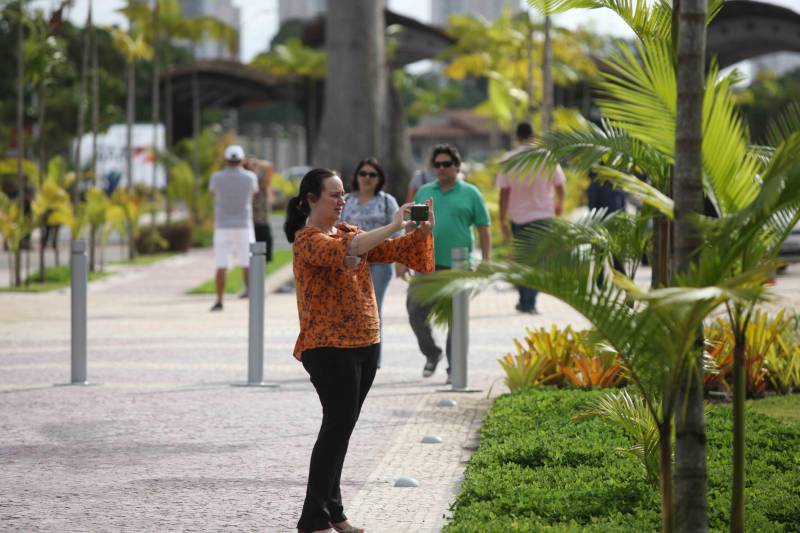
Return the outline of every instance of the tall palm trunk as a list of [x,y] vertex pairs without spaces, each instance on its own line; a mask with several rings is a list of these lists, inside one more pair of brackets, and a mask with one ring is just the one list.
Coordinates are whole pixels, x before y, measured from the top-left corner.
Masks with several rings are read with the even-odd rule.
[[[90,45],[88,32],[84,30],[80,85],[78,98],[79,104],[78,112],[77,139],[75,153],[76,179],[71,192],[71,198],[73,206],[76,206],[78,202],[78,196],[77,196],[79,185],[82,181],[82,161],[81,146],[85,128],[86,98],[86,91],[88,75],[89,55]],[[85,30],[92,26],[92,1],[89,1],[87,18]]]
[[[40,83],[38,102],[37,134],[39,181],[43,185],[47,164],[46,166],[45,133],[44,126],[45,122],[47,89],[46,81],[43,78]],[[44,283],[45,279],[46,259],[45,252],[47,241],[47,220],[44,216],[41,221],[40,230],[39,263],[39,282]]]
[[[152,144],[153,156],[153,161],[151,181],[151,197],[154,202],[156,197],[157,181],[158,160],[157,149],[158,144],[159,108],[160,100],[159,87],[161,44],[159,18],[159,0],[155,0],[153,12],[154,35],[153,58],[152,104],[152,116],[153,138]],[[155,228],[156,214],[156,210],[151,211],[151,226]]]
[[[97,139],[99,128],[99,78],[97,34],[94,24],[90,25],[91,45],[91,73],[92,87],[91,91],[92,97],[92,161],[91,166],[93,183],[98,184],[97,166],[98,158]],[[78,235],[73,235],[72,239],[78,238]]]
[[127,61],[127,99],[126,122],[126,170],[127,188],[129,192],[132,192],[133,186],[133,176],[132,165],[133,159],[132,130],[135,117],[135,94],[136,90],[135,81],[135,63],[132,59]]
[[741,320],[741,312],[734,315],[740,324],[734,325],[735,337],[735,343],[733,356],[733,472],[730,532],[735,533],[740,533],[744,531],[744,511],[745,499],[744,495],[745,481],[745,408],[746,386],[745,337],[747,323]]
[[[24,57],[24,0],[19,0],[19,12],[17,50],[17,66],[18,74],[17,85],[16,134],[18,154],[17,159],[18,199],[20,211],[20,216],[24,216],[25,198],[25,177],[23,169],[24,151]],[[21,286],[21,243],[14,252],[14,285]]]
[[193,154],[192,164],[194,180],[193,179],[192,199],[191,214],[193,223],[197,223],[199,219],[198,205],[197,204],[199,196],[200,176],[199,148],[200,136],[200,117],[199,94],[199,85],[197,77],[197,73],[192,73],[192,113],[193,135]]
[[658,426],[659,432],[660,468],[660,481],[661,503],[662,525],[662,533],[673,533],[674,527],[672,464],[671,434],[672,430],[671,417],[668,413],[664,415],[661,422]]
[[[702,163],[702,110],[703,106],[707,0],[682,0],[675,3],[679,18],[677,48],[677,99],[675,164],[672,185],[672,197],[675,203],[675,231],[673,237],[673,272],[686,272],[691,266],[694,254],[702,244],[699,230],[691,221],[692,214],[703,214]],[[684,369],[675,407],[676,447],[675,488],[677,532],[705,532],[708,528],[706,446],[702,373],[703,333],[701,328],[697,333],[696,342],[682,365]]]
[[553,55],[553,48],[551,35],[552,21],[550,16],[545,16],[544,23],[543,75],[543,86],[541,126],[542,132],[546,132],[551,129],[553,118],[553,109],[554,105],[553,98],[553,77],[552,73]]
[[[173,105],[172,80],[169,71],[171,63],[170,45],[168,41],[164,48],[166,81],[165,108],[166,137],[165,140],[165,148],[169,153],[172,147],[173,125]],[[165,208],[166,212],[166,223],[170,225],[172,218],[172,209],[173,211],[172,199],[168,190],[170,179],[169,170],[165,167],[165,178],[166,204]]]
[[532,123],[535,109],[535,91],[534,68],[534,61],[533,52],[534,48],[533,33],[534,30],[533,25],[532,14],[528,11],[526,18],[526,44],[527,66],[527,81],[528,103],[528,116],[525,118]]

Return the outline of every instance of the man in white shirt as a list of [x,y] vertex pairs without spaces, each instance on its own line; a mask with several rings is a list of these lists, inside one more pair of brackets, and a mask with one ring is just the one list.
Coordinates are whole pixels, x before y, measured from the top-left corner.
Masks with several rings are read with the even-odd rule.
[[[561,167],[557,166],[554,170],[543,168],[538,169],[535,175],[497,173],[496,184],[500,191],[499,219],[503,236],[507,242],[513,236],[518,237],[528,229],[547,220],[561,214],[565,195],[565,177]],[[516,309],[523,313],[537,314],[536,303],[538,291],[527,287],[518,286],[519,300]],[[505,155],[502,159],[507,159],[525,148],[533,140],[533,129],[528,122],[518,124],[516,131],[516,148]]]
[[214,253],[216,269],[216,302],[210,311],[221,311],[223,307],[223,297],[226,281],[226,275],[231,253],[235,253],[238,265],[242,267],[245,293],[248,285],[249,246],[255,239],[252,218],[252,198],[259,191],[256,174],[243,168],[244,152],[240,145],[229,145],[224,151],[225,168],[212,175],[209,186],[210,191],[214,194],[215,211],[214,246]]

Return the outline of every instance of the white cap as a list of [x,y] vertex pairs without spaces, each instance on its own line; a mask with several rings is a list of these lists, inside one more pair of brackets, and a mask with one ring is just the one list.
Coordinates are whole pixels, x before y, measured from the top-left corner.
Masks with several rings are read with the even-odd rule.
[[240,161],[244,159],[244,152],[243,148],[239,145],[230,145],[225,148],[224,154],[224,159],[227,161],[236,162]]

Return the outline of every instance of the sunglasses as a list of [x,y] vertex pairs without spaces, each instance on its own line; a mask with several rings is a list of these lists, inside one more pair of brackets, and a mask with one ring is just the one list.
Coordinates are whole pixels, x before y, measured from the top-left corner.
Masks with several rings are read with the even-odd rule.
[[454,163],[451,159],[450,161],[446,161],[434,162],[433,165],[436,168],[447,168],[452,167]]
[[357,176],[364,177],[374,178],[378,177],[378,173],[376,172],[363,171],[359,171]]

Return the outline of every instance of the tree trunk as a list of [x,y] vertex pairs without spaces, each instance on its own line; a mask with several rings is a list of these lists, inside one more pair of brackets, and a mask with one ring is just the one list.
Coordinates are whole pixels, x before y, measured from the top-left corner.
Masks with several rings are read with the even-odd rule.
[[[166,84],[165,107],[166,136],[165,141],[165,147],[168,152],[171,151],[172,146],[173,128],[173,106],[172,79],[168,72],[171,67],[171,60],[170,47],[168,44],[164,49],[165,59],[165,73],[167,73]],[[165,173],[166,211],[166,223],[171,224],[173,206],[171,197],[168,190],[170,179],[169,169],[165,168]]]
[[[691,216],[703,214],[702,164],[702,113],[704,90],[706,0],[681,0],[677,5],[679,21],[677,49],[677,101],[675,163],[672,187],[675,215],[672,264],[674,272],[685,272],[689,270],[696,252],[702,244],[698,228],[693,225]],[[676,460],[675,477],[677,532],[704,532],[708,530],[706,444],[704,414],[702,369],[703,335],[700,328],[693,348],[681,366],[685,369],[677,395],[675,416],[676,422]]]
[[42,79],[39,91],[38,102],[37,135],[38,159],[39,179],[41,185],[46,174],[47,166],[45,138],[45,125],[46,109],[47,87],[45,81]]
[[[159,84],[160,66],[159,61],[161,50],[161,46],[159,18],[159,0],[155,0],[153,15],[154,32],[153,63],[152,102],[152,116],[153,138],[152,144],[153,156],[153,161],[151,181],[151,198],[154,202],[156,198],[157,182],[158,158],[157,152],[158,140],[159,112],[160,97],[159,90]],[[156,211],[154,208],[151,213],[151,226],[155,229],[156,217]]]
[[735,533],[740,533],[744,531],[745,479],[745,421],[746,378],[745,339],[746,324],[741,322],[741,313],[734,313],[731,318],[735,317],[740,323],[733,327],[738,330],[735,340],[733,366],[733,472],[730,532]]
[[532,13],[528,10],[526,18],[526,41],[527,63],[528,115],[527,119],[532,125],[535,108],[535,91],[534,68],[534,59],[533,55],[534,47],[533,34],[534,30],[532,17]]
[[544,23],[543,78],[542,115],[541,120],[542,122],[541,129],[544,134],[551,129],[553,120],[553,78],[552,74],[553,54],[553,48],[551,34],[552,21],[550,16],[545,16]]
[[388,90],[387,109],[386,115],[389,127],[387,131],[388,154],[384,165],[389,177],[387,184],[387,191],[394,195],[398,199],[405,198],[409,179],[413,172],[413,166],[410,139],[408,133],[407,117],[402,96],[394,87],[390,75],[387,79]]
[[[326,49],[328,56],[328,64],[322,121],[313,160],[316,165],[329,166],[347,175],[361,158],[371,156],[383,157],[386,152],[384,133],[386,123],[382,122],[386,99],[386,72],[384,46],[384,0],[339,0],[335,2],[329,2],[326,17]],[[360,31],[341,31],[343,28],[356,28]]]
[[[82,57],[80,86],[78,97],[79,102],[77,136],[75,155],[76,179],[71,192],[71,198],[73,206],[76,206],[78,202],[78,192],[79,186],[82,180],[82,162],[81,147],[85,126],[86,100],[86,89],[88,76],[89,62],[89,53],[90,47],[88,31],[84,31]],[[89,5],[85,30],[92,26],[92,1],[90,0]]]
[[46,219],[43,215],[43,221],[40,227],[40,237],[39,260],[39,282],[44,284],[45,280],[45,267],[46,269],[45,260],[45,254],[47,242],[46,238],[48,234],[47,229]]
[[135,61],[129,60],[127,66],[127,98],[126,121],[126,170],[127,188],[129,192],[132,192],[133,186],[132,157],[133,159],[132,133],[132,129],[135,118]]
[[197,78],[197,73],[192,73],[192,105],[193,155],[192,164],[194,179],[193,184],[191,214],[193,223],[197,223],[199,219],[198,206],[200,179],[199,147],[200,129],[199,85]]
[[89,226],[89,271],[94,273],[95,269],[95,260],[96,232],[96,228],[93,226]]
[[[19,203],[20,212],[20,216],[24,216],[25,208],[25,177],[23,169],[24,153],[24,56],[24,4],[23,0],[19,0],[19,12],[17,48],[17,98],[16,121],[17,161],[18,195],[17,199]],[[19,250],[21,243],[15,253],[15,259],[14,272],[15,276],[14,283],[17,287],[21,285],[21,270]]]
[[[92,177],[95,186],[99,183],[98,179],[97,164],[98,158],[97,141],[97,137],[99,130],[99,92],[98,53],[97,34],[94,24],[90,28],[91,38],[92,88],[91,92],[92,96]],[[80,237],[77,235],[72,235],[73,240]]]
[[672,431],[671,420],[669,416],[665,416],[659,426],[660,472],[661,505],[662,521],[662,533],[672,533],[674,529],[673,496],[672,469],[671,432]]

